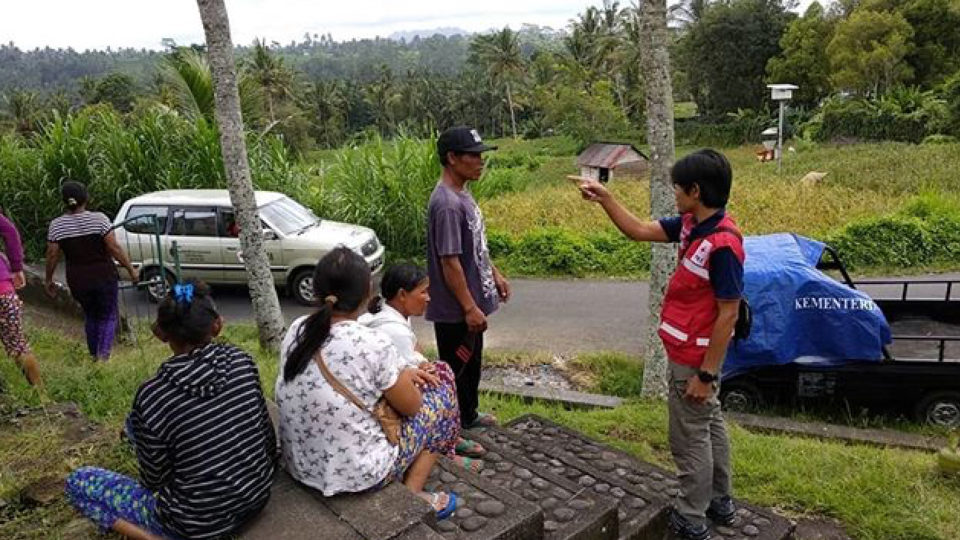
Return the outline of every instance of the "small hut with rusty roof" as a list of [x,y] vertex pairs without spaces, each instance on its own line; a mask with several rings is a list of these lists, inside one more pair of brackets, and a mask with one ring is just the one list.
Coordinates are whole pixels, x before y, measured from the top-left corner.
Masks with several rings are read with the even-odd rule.
[[622,166],[628,166],[631,172],[638,175],[647,169],[648,163],[648,157],[631,144],[607,142],[598,142],[592,144],[579,154],[576,164],[580,170],[580,176],[605,183],[612,179],[614,170]]

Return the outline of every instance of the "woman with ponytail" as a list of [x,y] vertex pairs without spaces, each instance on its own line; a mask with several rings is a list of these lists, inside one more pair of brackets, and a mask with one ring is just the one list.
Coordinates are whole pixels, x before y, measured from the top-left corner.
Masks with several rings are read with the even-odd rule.
[[115,260],[125,268],[132,282],[138,282],[138,272],[116,239],[110,220],[103,213],[87,211],[88,195],[86,187],[79,182],[67,181],[62,185],[61,192],[66,212],[52,221],[49,227],[47,239],[45,288],[50,297],[56,293],[56,285],[53,278],[62,253],[66,259],[66,280],[71,293],[81,306],[84,312],[86,337],[89,354],[97,360],[107,360],[110,356],[118,320],[118,290],[119,280]]
[[[402,481],[406,487],[432,505],[440,520],[451,516],[456,506],[455,493],[426,493],[423,487],[438,457],[451,453],[459,435],[459,415],[454,392],[443,380],[453,374],[441,374],[404,362],[387,335],[358,323],[357,318],[366,310],[371,290],[371,275],[368,263],[354,251],[343,247],[331,251],[316,264],[313,281],[315,296],[323,301],[314,313],[293,322],[283,341],[275,395],[279,411],[279,430],[286,469],[296,480],[327,495],[378,489],[394,481]],[[392,444],[372,411],[381,398],[403,417],[398,444]]]

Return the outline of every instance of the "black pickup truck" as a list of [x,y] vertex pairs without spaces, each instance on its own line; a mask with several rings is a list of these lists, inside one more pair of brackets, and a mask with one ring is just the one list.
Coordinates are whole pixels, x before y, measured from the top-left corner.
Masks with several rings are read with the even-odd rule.
[[725,409],[735,411],[749,411],[769,405],[830,404],[837,406],[865,407],[872,410],[907,414],[920,422],[951,428],[960,427],[960,289],[960,280],[936,279],[852,280],[836,252],[827,246],[816,268],[836,274],[839,280],[850,287],[869,293],[891,326],[892,344],[883,349],[883,361],[851,358],[835,365],[810,365],[801,363],[761,366],[722,379],[720,399]]

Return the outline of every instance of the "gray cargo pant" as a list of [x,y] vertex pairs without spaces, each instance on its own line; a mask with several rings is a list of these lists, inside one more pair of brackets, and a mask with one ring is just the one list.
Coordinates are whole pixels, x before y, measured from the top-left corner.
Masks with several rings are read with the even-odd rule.
[[712,499],[731,494],[730,452],[728,439],[718,400],[719,385],[711,397],[703,404],[697,404],[683,398],[688,379],[697,373],[697,369],[670,361],[669,366],[669,442],[678,473],[680,492],[675,501],[676,510],[693,524],[698,525],[705,522],[705,513]]

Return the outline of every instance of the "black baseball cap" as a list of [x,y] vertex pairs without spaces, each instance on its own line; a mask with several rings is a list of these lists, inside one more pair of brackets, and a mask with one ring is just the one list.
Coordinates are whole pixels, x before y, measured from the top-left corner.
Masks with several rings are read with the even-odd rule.
[[456,126],[448,129],[441,133],[437,141],[437,151],[440,156],[445,156],[448,152],[469,153],[480,153],[492,150],[496,150],[497,146],[484,144],[477,130],[467,126]]

